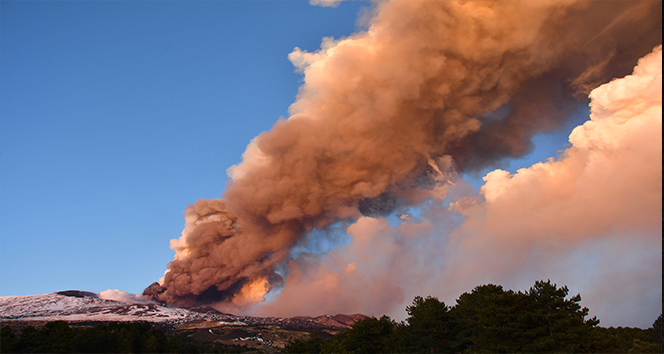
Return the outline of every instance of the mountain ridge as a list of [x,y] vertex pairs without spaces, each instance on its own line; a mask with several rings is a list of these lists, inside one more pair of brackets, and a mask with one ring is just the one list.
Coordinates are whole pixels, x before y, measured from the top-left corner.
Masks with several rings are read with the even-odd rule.
[[0,322],[15,321],[56,321],[61,320],[69,322],[126,322],[141,321],[170,324],[175,326],[195,321],[209,321],[216,322],[221,325],[248,326],[276,326],[280,328],[304,328],[320,330],[328,329],[339,330],[351,327],[356,321],[368,317],[361,314],[344,314],[313,316],[275,317],[238,316],[221,312],[209,306],[201,306],[189,308],[180,308],[147,301],[123,301],[112,299],[105,299],[92,292],[77,290],[66,290],[47,294],[15,296],[0,296]]

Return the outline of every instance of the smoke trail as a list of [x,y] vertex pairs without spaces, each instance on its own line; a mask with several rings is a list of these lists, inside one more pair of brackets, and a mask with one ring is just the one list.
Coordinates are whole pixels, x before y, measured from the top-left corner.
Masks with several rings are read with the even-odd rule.
[[363,215],[385,215],[405,206],[418,204],[434,192],[444,193],[451,171],[466,171],[492,165],[505,158],[521,156],[530,151],[532,135],[558,127],[578,105],[587,103],[584,95],[599,84],[629,73],[637,59],[661,42],[661,2],[503,1],[499,2],[427,1],[391,1],[378,3],[368,30],[340,40],[325,39],[319,52],[311,53],[297,49],[288,57],[304,75],[304,82],[290,111],[290,118],[278,121],[271,131],[259,134],[248,146],[241,163],[228,169],[232,181],[220,200],[199,200],[185,211],[186,226],[181,238],[170,243],[176,254],[161,282],[146,289],[144,294],[169,303],[184,306],[221,301],[239,306],[261,301],[266,293],[284,281],[277,272],[288,260],[289,249],[307,233],[340,220],[354,220]]

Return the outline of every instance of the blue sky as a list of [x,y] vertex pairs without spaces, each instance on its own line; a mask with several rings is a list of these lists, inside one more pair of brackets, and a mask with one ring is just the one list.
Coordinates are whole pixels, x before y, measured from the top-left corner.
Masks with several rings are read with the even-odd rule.
[[[370,4],[358,1],[341,3],[336,9],[311,6],[305,1],[2,1],[0,9],[0,295],[29,295],[69,289],[80,289],[98,292],[111,288],[137,293],[161,276],[174,253],[168,247],[170,238],[178,238],[184,225],[183,210],[197,199],[220,197],[227,179],[226,168],[238,162],[250,138],[271,127],[294,100],[301,78],[286,57],[296,46],[311,51],[318,48],[323,37],[341,37],[355,32],[359,12]],[[504,167],[512,171],[554,155],[565,146],[572,124],[554,134],[536,137],[537,151]],[[481,174],[470,177],[473,186],[481,185]]]

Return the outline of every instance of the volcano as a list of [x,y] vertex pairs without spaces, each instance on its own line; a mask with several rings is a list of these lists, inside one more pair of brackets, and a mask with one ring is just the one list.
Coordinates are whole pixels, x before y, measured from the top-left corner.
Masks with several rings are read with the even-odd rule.
[[67,290],[47,294],[22,296],[0,296],[0,326],[21,327],[28,325],[39,326],[52,321],[66,321],[72,326],[87,326],[107,322],[150,322],[171,332],[184,331],[200,339],[223,342],[229,344],[242,344],[271,351],[275,348],[282,348],[289,340],[306,337],[310,333],[316,332],[323,337],[329,337],[342,330],[351,327],[356,321],[367,317],[360,314],[346,315],[342,314],[313,317],[304,316],[288,318],[270,317],[237,316],[220,312],[209,306],[186,308],[179,308],[148,301],[140,302],[133,302],[105,299],[98,294],[92,292],[76,290]]

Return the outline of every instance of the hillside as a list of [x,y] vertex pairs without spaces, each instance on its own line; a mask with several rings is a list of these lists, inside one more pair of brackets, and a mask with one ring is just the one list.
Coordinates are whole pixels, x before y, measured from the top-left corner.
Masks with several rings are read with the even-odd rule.
[[25,326],[30,325],[38,327],[48,322],[57,321],[65,321],[74,326],[86,326],[107,322],[149,322],[163,328],[170,333],[177,332],[184,333],[198,340],[221,342],[225,344],[243,344],[268,351],[273,348],[281,348],[290,340],[297,338],[304,338],[315,332],[324,337],[330,337],[339,331],[348,328],[358,320],[367,317],[359,314],[351,315],[338,314],[313,317],[296,317],[290,318],[268,317],[238,316],[222,313],[210,307],[201,307],[187,309],[167,306],[156,303],[140,303],[103,299],[95,293],[73,290],[47,294],[23,296],[8,296],[0,297],[0,324],[9,326],[19,331]]

